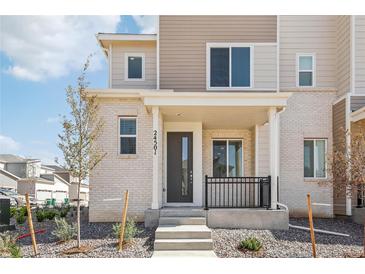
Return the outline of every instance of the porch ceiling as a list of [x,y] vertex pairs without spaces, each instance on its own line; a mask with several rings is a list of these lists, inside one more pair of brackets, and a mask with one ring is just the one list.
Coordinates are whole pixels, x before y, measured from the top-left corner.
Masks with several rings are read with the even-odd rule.
[[211,107],[201,106],[177,107],[165,106],[160,108],[164,122],[201,122],[204,129],[226,129],[247,128],[251,128],[257,124],[261,125],[268,121],[268,113],[269,107]]

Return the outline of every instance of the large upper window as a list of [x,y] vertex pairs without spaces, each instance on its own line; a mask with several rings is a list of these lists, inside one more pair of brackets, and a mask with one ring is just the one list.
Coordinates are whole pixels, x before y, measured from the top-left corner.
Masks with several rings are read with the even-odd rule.
[[137,135],[136,128],[136,118],[134,117],[120,117],[119,120],[119,128],[120,150],[120,154],[136,154],[136,139]]
[[326,139],[310,139],[304,141],[304,178],[326,178],[327,174],[326,173]]
[[232,43],[234,44],[213,44],[215,45],[208,44],[208,52],[207,78],[208,89],[232,89],[247,88],[251,87],[252,78],[251,73],[252,68],[251,55],[251,47]]
[[144,54],[142,53],[126,53],[125,56],[125,80],[144,80]]
[[315,56],[312,54],[298,54],[297,57],[297,86],[300,87],[314,87],[315,85]]
[[243,176],[243,151],[242,140],[213,140],[213,177],[239,177]]

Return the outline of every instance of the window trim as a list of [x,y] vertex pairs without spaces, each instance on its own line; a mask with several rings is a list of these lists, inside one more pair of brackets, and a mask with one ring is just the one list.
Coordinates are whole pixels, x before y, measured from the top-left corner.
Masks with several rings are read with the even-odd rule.
[[[137,116],[118,116],[118,151],[118,155],[123,155],[121,156],[130,155],[137,155],[137,145],[138,127],[138,123]],[[134,154],[122,154],[121,151],[121,141],[119,140],[124,137],[135,137],[136,141],[136,153]],[[136,124],[136,133],[134,134],[129,135],[125,134],[120,134],[120,124],[122,119],[127,120],[135,120]]]
[[[206,46],[206,89],[209,90],[248,90],[253,88],[254,80],[253,82],[254,72],[254,44],[246,43],[207,43]],[[232,47],[245,47],[250,48],[250,86],[240,87],[232,87],[231,78],[232,78],[231,69],[232,61],[231,57]],[[229,48],[229,87],[211,87],[210,84],[210,63],[211,65],[210,58],[211,53],[210,49],[212,48]]]
[[[297,53],[296,56],[296,87],[301,88],[312,88],[316,87],[316,54],[314,53]],[[301,86],[299,82],[299,73],[302,72],[312,72],[312,85],[310,86]],[[301,57],[312,57],[312,70],[300,70],[299,62],[300,58]]]
[[[145,81],[145,54],[143,53],[139,53],[127,52],[128,53],[125,53],[124,69],[125,67],[124,74],[124,80],[127,81]],[[128,58],[131,57],[141,57],[142,59],[142,78],[129,78],[128,71]]]
[[242,155],[241,159],[242,167],[241,165],[242,170],[242,174],[241,177],[244,177],[245,172],[244,167],[245,167],[244,162],[244,139],[240,138],[212,138],[211,141],[211,175],[214,176],[214,163],[213,165],[214,157],[214,141],[226,141],[227,156],[226,159],[227,176],[225,177],[229,177],[228,167],[229,163],[229,152],[228,145],[229,141],[241,141],[242,149]]
[[[324,180],[328,179],[328,175],[327,168],[328,168],[327,164],[327,147],[328,139],[326,138],[304,138],[303,143],[303,173],[304,179],[309,179]],[[305,177],[304,172],[304,142],[307,141],[312,141],[314,142],[313,147],[314,151],[313,162],[314,172],[313,177]],[[318,156],[318,154],[315,148],[315,142],[318,141],[324,141],[325,143],[325,177],[317,177],[316,175],[316,171],[317,169],[316,164]]]

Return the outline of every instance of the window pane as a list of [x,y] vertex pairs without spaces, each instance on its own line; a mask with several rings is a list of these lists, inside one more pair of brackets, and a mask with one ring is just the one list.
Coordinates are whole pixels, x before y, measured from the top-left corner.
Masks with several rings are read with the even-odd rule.
[[314,148],[313,141],[312,141],[306,140],[308,141],[304,141],[304,177],[314,177],[314,168],[313,164],[314,158]]
[[188,146],[188,137],[182,137],[182,171],[182,177],[181,188],[182,196],[187,196],[188,194],[188,155],[189,151]]
[[129,56],[128,59],[128,78],[131,79],[141,79],[142,77],[142,57],[135,57]]
[[250,85],[250,48],[246,47],[233,47],[232,50],[232,59],[231,63],[232,67],[232,79],[231,77],[233,87],[249,87]]
[[242,142],[240,141],[229,141],[229,161],[228,165],[229,171],[229,176],[232,177],[238,177],[242,176]]
[[299,72],[299,86],[312,86],[312,72]]
[[326,176],[326,169],[325,162],[326,164],[325,145],[325,140],[316,140],[315,144],[316,148],[317,155],[316,172],[316,177],[321,178],[327,177]]
[[229,85],[229,48],[211,48],[210,73],[210,86],[213,87],[228,87]]
[[136,137],[121,137],[120,140],[120,153],[123,154],[136,154]]
[[299,59],[299,70],[312,70],[313,66],[312,68],[312,58],[313,60],[312,56],[300,56]]
[[226,145],[226,141],[213,141],[213,176],[216,177],[226,177],[227,175],[227,156]]
[[136,133],[136,119],[120,119],[120,135],[135,135]]

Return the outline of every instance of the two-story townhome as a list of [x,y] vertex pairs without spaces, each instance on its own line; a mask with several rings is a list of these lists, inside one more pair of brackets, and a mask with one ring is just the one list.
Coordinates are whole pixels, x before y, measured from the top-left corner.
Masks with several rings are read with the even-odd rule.
[[116,34],[98,33],[97,38],[107,59],[109,68],[109,87],[105,89],[88,89],[89,96],[97,96],[100,107],[100,114],[105,124],[98,144],[107,154],[90,176],[90,222],[119,221],[123,203],[117,200],[127,188],[130,194],[128,214],[151,225],[157,224],[162,209],[172,207],[208,208],[206,215],[210,226],[247,227],[253,222],[263,227],[285,227],[288,223],[286,206],[292,216],[301,216],[307,213],[306,194],[311,193],[313,201],[329,205],[313,208],[315,216],[331,217],[335,214],[351,214],[351,200],[345,197],[334,199],[333,187],[329,184],[328,157],[333,150],[340,124],[350,129],[352,123],[364,123],[365,86],[365,17],[359,16],[158,16],[157,34]]

